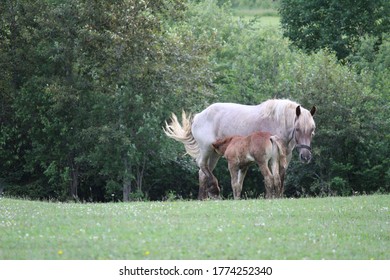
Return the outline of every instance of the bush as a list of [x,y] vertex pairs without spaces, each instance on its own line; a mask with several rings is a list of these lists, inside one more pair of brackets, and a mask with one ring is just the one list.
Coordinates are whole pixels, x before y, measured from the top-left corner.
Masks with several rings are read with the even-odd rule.
[[[364,192],[362,191],[373,192],[386,185],[388,189],[389,182],[384,175],[388,169],[388,160],[384,155],[389,146],[386,136],[389,132],[386,116],[389,112],[389,108],[383,97],[379,95],[365,83],[371,77],[365,77],[364,73],[358,74],[348,67],[341,65],[334,54],[323,51],[308,56],[302,53],[295,53],[295,61],[284,65],[281,70],[279,91],[309,107],[315,104],[318,109],[315,117],[317,128],[313,144],[314,160],[310,166],[299,166],[294,169],[292,176],[299,176],[300,172],[310,173],[311,179],[301,183],[301,187],[306,186],[308,190],[310,185],[322,186],[327,185],[329,194],[336,193],[340,195],[349,194],[353,191]],[[375,175],[371,169],[376,169]],[[309,174],[305,174],[306,180]]]

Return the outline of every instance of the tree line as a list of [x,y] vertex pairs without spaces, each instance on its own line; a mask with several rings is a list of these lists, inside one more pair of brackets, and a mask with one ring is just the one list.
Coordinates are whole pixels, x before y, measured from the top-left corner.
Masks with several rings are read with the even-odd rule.
[[[321,195],[350,195],[356,193],[389,192],[390,172],[389,150],[390,36],[382,30],[375,33],[368,29],[346,45],[347,53],[340,56],[337,49],[328,44],[310,49],[297,44],[294,38],[278,29],[235,17],[229,3],[210,1],[161,0],[155,1],[128,0],[112,1],[72,0],[68,1],[47,0],[37,1],[20,0],[16,1],[4,0],[0,8],[0,129],[0,185],[7,195],[44,199],[65,200],[71,198],[87,201],[122,201],[146,199],[156,200],[178,198],[192,199],[197,196],[197,168],[179,144],[166,138],[161,127],[173,111],[179,115],[182,109],[195,114],[213,102],[236,102],[246,104],[257,104],[269,98],[290,98],[307,107],[317,105],[316,123],[318,128],[313,143],[313,160],[308,166],[292,161],[287,173],[286,192],[288,196]],[[264,190],[259,172],[253,169],[248,175],[244,187],[246,197],[258,197]],[[232,195],[225,161],[221,160],[216,170],[226,198]],[[285,4],[292,1],[279,1],[284,31],[289,25]],[[374,24],[389,24],[386,20],[379,17]]]

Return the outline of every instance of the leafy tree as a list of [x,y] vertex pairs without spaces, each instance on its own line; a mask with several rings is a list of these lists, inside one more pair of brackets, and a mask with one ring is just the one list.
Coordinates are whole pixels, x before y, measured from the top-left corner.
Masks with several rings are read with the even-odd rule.
[[34,122],[27,124],[20,123],[16,113],[17,109],[15,104],[20,96],[19,93],[24,85],[28,80],[30,76],[34,76],[39,70],[39,58],[35,54],[34,49],[37,45],[37,38],[36,34],[37,26],[34,15],[45,9],[45,3],[39,1],[27,5],[22,1],[3,1],[0,7],[0,78],[0,131],[0,159],[1,163],[0,176],[8,183],[21,180],[26,181],[30,179],[29,171],[24,168],[26,161],[25,157],[31,147],[31,143],[29,140],[28,129]]
[[[184,104],[204,93],[206,81],[210,81],[207,54],[210,49],[206,37],[201,40],[187,32],[180,34],[172,26],[182,19],[182,13],[185,8],[184,1],[109,1],[99,2],[86,0],[50,1],[30,5],[29,1],[20,0],[16,2],[7,1],[2,13],[2,35],[5,39],[2,45],[2,64],[9,60],[0,84],[5,89],[1,115],[2,134],[0,143],[2,148],[1,156],[7,167],[1,169],[1,177],[24,187],[24,193],[34,197],[65,197],[69,194],[73,197],[102,200],[111,199],[111,194],[128,201],[134,184],[140,193],[148,193],[144,178],[151,168],[160,169],[155,162],[166,161],[166,154],[161,152],[165,139],[161,127],[169,112],[181,105],[171,100],[180,100]],[[165,171],[155,173],[153,177],[160,177]],[[154,185],[152,178],[148,184]],[[33,193],[27,193],[27,189],[31,189]]]

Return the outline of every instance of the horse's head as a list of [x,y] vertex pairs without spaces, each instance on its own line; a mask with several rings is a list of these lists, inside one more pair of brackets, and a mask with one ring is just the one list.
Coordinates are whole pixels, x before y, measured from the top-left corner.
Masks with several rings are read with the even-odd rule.
[[300,106],[296,106],[296,113],[294,125],[294,135],[296,143],[296,146],[299,150],[299,157],[301,161],[305,163],[309,163],[312,157],[311,150],[311,140],[314,135],[315,127],[315,123],[313,117],[316,111],[316,107],[315,106],[309,111],[305,109]]

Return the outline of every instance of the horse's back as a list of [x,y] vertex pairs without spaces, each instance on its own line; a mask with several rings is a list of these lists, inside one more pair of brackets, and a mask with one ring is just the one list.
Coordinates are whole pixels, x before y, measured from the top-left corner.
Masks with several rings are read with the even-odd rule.
[[202,142],[206,141],[209,144],[220,138],[233,135],[246,135],[253,132],[253,127],[248,125],[253,123],[253,119],[255,118],[257,110],[257,105],[245,105],[233,103],[214,103],[201,112],[195,115],[192,127],[192,132],[196,140]]
[[216,119],[220,119],[222,118],[227,120],[231,119],[235,119],[235,117],[244,115],[252,115],[258,105],[247,105],[232,103],[214,103],[209,106],[201,112],[195,115],[194,119],[194,123],[207,121],[211,122],[215,122]]

